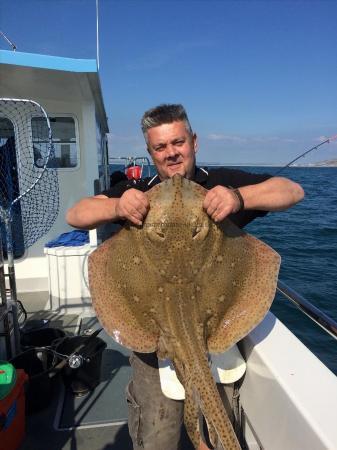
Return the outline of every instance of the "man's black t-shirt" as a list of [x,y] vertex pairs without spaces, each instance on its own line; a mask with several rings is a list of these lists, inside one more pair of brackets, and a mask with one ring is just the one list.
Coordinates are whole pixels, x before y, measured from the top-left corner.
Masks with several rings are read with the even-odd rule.
[[[258,184],[272,177],[271,175],[265,174],[255,174],[239,170],[224,168],[211,169],[209,171],[202,168],[196,168],[195,177],[191,180],[209,190],[218,185],[235,188],[249,185]],[[147,191],[160,182],[158,175],[151,178],[149,177],[138,181],[134,180],[123,180],[108,190],[104,191],[103,194],[109,197],[119,198],[127,189],[134,188],[143,192]],[[239,227],[242,228],[257,217],[263,216],[268,212],[259,210],[245,210],[231,215],[227,217]]]

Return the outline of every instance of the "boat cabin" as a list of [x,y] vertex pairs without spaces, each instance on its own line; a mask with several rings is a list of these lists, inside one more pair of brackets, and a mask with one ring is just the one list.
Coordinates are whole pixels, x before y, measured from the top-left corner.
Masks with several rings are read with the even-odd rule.
[[[108,126],[101,90],[96,60],[73,59],[0,50],[0,97],[10,99],[27,99],[36,102],[44,108],[50,120],[54,150],[53,158],[50,158],[46,171],[56,173],[58,185],[55,189],[55,197],[59,196],[58,205],[53,224],[48,232],[27,248],[16,249],[15,267],[17,288],[18,292],[48,291],[48,278],[49,274],[48,259],[44,253],[45,243],[72,229],[65,222],[65,211],[83,196],[89,196],[108,186],[108,152],[106,135]],[[37,166],[39,157],[34,152],[38,144],[37,127],[42,118],[37,116],[37,112],[26,110],[18,104],[16,112],[5,117],[6,111],[0,109],[0,145],[8,145],[9,139],[14,145],[16,153],[20,152],[20,164],[25,165],[24,156],[28,166]],[[22,149],[23,123],[31,129],[30,139],[25,142],[27,153],[23,156]],[[41,194],[41,202],[45,201]],[[44,215],[42,207],[40,214]]]

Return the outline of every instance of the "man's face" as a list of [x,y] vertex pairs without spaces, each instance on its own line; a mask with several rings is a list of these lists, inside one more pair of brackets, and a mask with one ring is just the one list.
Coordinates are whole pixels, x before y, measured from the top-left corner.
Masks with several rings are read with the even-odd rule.
[[195,166],[195,156],[197,149],[197,140],[196,135],[190,135],[185,126],[185,122],[180,121],[166,124],[151,128],[147,131],[148,141],[148,148],[153,161],[157,169],[158,174],[161,181],[172,177],[177,173],[189,179],[194,176]]

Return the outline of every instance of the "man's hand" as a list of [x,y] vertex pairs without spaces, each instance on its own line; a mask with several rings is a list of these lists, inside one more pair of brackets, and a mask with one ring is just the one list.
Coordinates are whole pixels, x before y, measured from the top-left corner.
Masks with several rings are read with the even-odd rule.
[[132,188],[123,193],[123,194],[118,200],[116,204],[116,212],[117,216],[121,219],[126,219],[136,225],[142,225],[143,220],[147,214],[150,206],[148,198],[146,194],[138,190]]
[[238,212],[240,208],[240,202],[237,196],[232,190],[222,186],[218,185],[208,191],[206,195],[203,203],[203,207],[207,213],[215,222],[219,222],[225,219],[230,214]]

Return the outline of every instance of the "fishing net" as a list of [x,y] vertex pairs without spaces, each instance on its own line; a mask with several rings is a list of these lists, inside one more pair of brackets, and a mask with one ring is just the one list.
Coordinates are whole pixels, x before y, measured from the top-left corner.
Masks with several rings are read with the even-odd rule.
[[[44,109],[36,102],[29,100],[1,98],[0,103],[0,194],[1,232],[3,243],[8,240],[5,222],[8,218],[11,224],[13,250],[15,258],[23,255],[24,249],[30,247],[41,237],[48,232],[57,217],[59,206],[59,196],[57,172],[55,168],[48,167],[55,158],[52,140],[50,122]],[[6,245],[3,252],[6,253]]]

